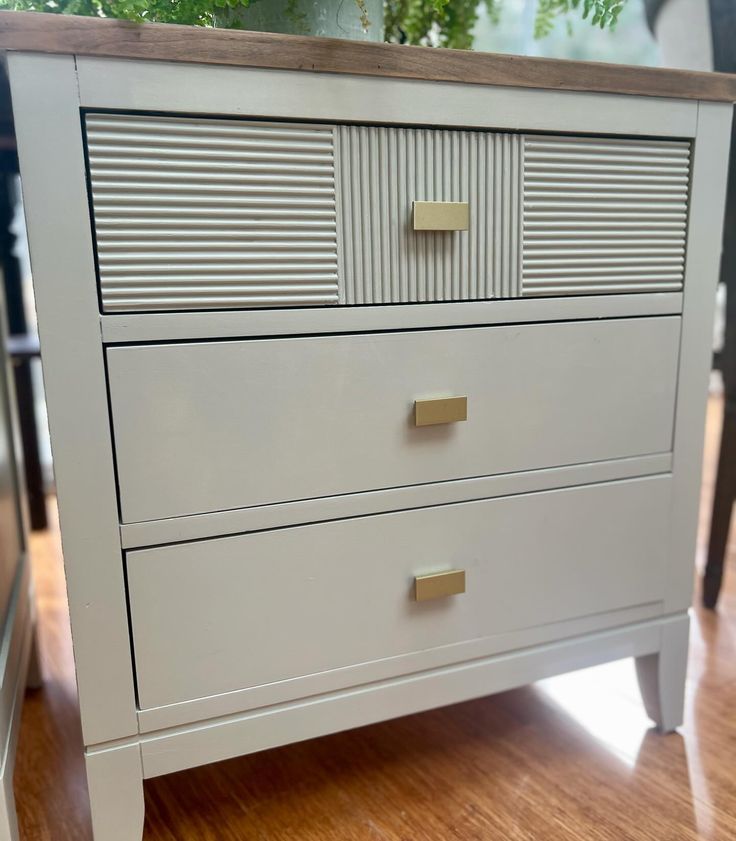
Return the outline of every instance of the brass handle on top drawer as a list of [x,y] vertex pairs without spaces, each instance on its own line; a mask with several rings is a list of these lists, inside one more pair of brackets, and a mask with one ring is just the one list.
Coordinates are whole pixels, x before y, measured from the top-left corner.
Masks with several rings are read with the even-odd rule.
[[467,420],[467,396],[457,396],[455,397],[414,400],[414,419],[416,427],[451,423]]
[[451,570],[442,572],[414,577],[414,592],[416,601],[424,601],[465,593],[465,570]]
[[464,231],[469,229],[469,202],[421,201],[413,201],[413,228],[417,231]]

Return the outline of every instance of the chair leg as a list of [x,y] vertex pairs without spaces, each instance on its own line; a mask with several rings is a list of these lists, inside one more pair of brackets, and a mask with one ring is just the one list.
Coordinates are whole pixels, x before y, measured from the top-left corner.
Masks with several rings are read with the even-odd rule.
[[727,400],[724,412],[717,476],[715,488],[707,560],[703,580],[703,605],[711,609],[715,608],[721,587],[732,513],[733,503],[736,496],[736,403]]
[[48,525],[42,468],[40,457],[38,439],[38,429],[31,374],[31,360],[17,360],[15,367],[15,380],[18,414],[22,446],[26,488],[31,529],[35,531],[47,529]]

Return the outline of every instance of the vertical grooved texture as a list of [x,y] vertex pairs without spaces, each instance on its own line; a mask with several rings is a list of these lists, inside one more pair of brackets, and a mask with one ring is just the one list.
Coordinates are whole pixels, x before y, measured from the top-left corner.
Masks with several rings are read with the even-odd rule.
[[[340,262],[346,304],[492,299],[519,296],[519,191],[520,136],[479,132],[359,126],[336,126],[336,165],[342,186],[338,212],[339,241],[346,244]],[[415,232],[412,227],[412,200],[469,201],[471,226],[467,232]]]

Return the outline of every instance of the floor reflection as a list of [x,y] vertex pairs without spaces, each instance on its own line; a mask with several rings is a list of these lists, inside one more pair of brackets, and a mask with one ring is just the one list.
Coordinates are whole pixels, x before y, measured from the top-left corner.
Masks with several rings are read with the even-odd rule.
[[595,667],[541,681],[537,685],[538,690],[557,704],[593,737],[629,766],[633,768],[636,764],[642,742],[652,725],[639,699],[633,660],[624,660],[601,667]]

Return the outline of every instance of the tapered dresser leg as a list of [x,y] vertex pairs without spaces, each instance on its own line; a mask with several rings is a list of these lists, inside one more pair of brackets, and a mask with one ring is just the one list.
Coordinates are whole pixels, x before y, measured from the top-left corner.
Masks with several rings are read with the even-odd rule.
[[659,652],[641,657],[636,659],[637,676],[643,702],[647,713],[662,733],[670,732],[683,723],[684,699],[688,652],[689,626],[689,616],[684,614],[665,623],[661,631],[661,646]]
[[144,802],[140,748],[136,745],[86,753],[86,765],[94,841],[141,841],[143,835],[144,813]]

